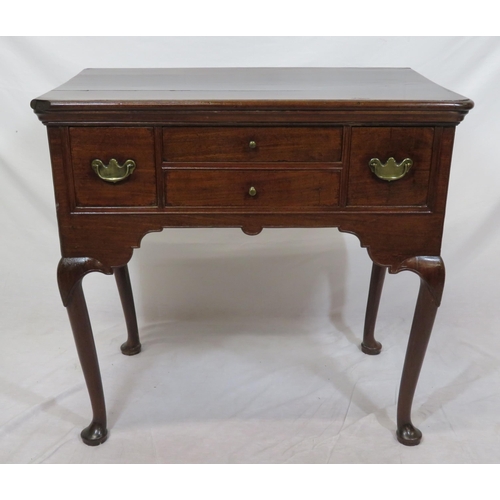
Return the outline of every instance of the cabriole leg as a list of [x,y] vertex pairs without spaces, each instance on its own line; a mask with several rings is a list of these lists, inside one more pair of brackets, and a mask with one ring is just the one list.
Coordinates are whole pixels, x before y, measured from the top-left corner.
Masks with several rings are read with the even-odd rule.
[[82,280],[85,275],[94,271],[104,272],[106,274],[111,274],[111,269],[106,268],[99,262],[93,259],[85,258],[62,258],[58,267],[58,282],[63,303],[67,310],[74,337],[79,358],[90,398],[93,415],[90,425],[82,431],[81,436],[84,443],[91,446],[95,446],[104,442],[108,437],[105,401],[97,355],[91,325],[82,286]]
[[127,327],[127,341],[121,345],[121,349],[122,353],[128,356],[138,354],[141,350],[136,314],[130,279],[127,265],[113,269],[120,297]]
[[410,446],[419,444],[422,437],[421,431],[413,426],[411,419],[411,410],[416,387],[431,333],[438,308],[440,304],[444,285],[445,274],[444,263],[440,257],[418,257],[407,260],[400,269],[407,269],[417,273],[421,279],[420,289],[417,302],[409,339],[403,370],[398,400],[397,419],[397,438],[400,443]]
[[375,326],[380,302],[381,295],[386,273],[386,268],[373,262],[367,305],[365,320],[363,340],[361,348],[364,353],[371,355],[380,354],[382,346],[379,342],[375,340],[374,335]]

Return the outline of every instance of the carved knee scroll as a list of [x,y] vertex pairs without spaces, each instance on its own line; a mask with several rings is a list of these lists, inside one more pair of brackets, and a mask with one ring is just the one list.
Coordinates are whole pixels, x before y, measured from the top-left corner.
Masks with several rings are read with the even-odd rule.
[[110,275],[113,274],[112,268],[104,265],[96,259],[86,257],[68,258],[64,257],[60,259],[57,271],[57,276],[59,289],[64,307],[67,307],[71,295],[77,284],[82,280],[85,275],[95,271]]
[[416,273],[427,287],[437,307],[440,307],[444,287],[445,277],[445,267],[442,258],[438,256],[419,256],[407,259],[400,264],[396,271],[397,274],[401,271],[408,270]]

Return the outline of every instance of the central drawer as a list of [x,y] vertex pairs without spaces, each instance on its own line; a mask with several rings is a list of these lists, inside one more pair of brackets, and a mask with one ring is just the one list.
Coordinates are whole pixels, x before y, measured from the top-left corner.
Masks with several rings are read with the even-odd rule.
[[174,126],[163,128],[163,162],[170,162],[340,162],[342,155],[342,127],[299,127],[243,127],[209,126],[183,127]]
[[268,207],[285,208],[335,207],[339,205],[340,170],[292,170],[212,169],[174,169],[165,171],[165,205],[173,207],[243,207],[247,209]]

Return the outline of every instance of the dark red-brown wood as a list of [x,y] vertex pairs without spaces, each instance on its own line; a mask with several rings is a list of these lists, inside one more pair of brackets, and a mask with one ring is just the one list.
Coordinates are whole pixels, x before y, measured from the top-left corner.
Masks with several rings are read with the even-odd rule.
[[121,345],[121,350],[124,355],[133,355],[138,354],[141,350],[137,320],[132,290],[129,273],[127,265],[115,268],[114,269],[114,274],[121,301],[126,323],[127,331],[127,341]]
[[163,129],[163,151],[164,161],[171,162],[330,162],[340,161],[342,149],[342,127],[234,127],[226,126],[206,127],[167,127]]
[[[390,206],[423,206],[427,204],[435,129],[431,127],[353,127],[350,165],[349,174],[349,190],[347,194],[347,206]],[[405,177],[395,182],[389,182],[376,178],[366,166],[371,158],[378,158],[385,163],[392,156],[398,163],[407,158],[412,158],[413,166]]]
[[78,355],[90,397],[93,416],[91,423],[81,433],[82,439],[86,445],[95,446],[103,443],[108,438],[106,409],[102,383],[94,339],[86,303],[82,287],[82,278],[90,272],[97,271],[111,274],[110,270],[104,268],[101,263],[90,258],[62,258],[59,263],[58,270],[58,280],[63,302],[66,307],[74,337]]
[[404,364],[398,400],[397,417],[397,439],[403,444],[412,446],[420,443],[422,436],[421,431],[413,426],[411,419],[411,409],[416,387],[438,308],[441,302],[445,277],[444,263],[440,257],[426,257],[422,256],[407,260],[401,265],[401,270],[408,269],[419,275],[421,279],[420,289],[417,301]]
[[[263,208],[293,208],[297,209],[339,206],[340,172],[328,170],[296,170],[292,171],[274,170],[233,169],[229,170],[168,170],[165,177],[166,202],[167,206],[200,207],[242,207],[251,211]],[[255,191],[254,195],[249,194],[252,187]]]
[[382,291],[387,269],[373,262],[366,312],[363,339],[361,346],[362,351],[367,354],[373,355],[381,353],[382,346],[380,342],[376,341],[374,335],[376,320],[379,308]]
[[[258,116],[261,110],[315,112],[306,121],[322,122],[321,112],[333,112],[342,123],[355,112],[363,113],[372,122],[382,123],[390,111],[389,123],[404,121],[408,123],[425,122],[458,123],[473,105],[471,100],[441,87],[408,68],[220,68],[87,69],[60,87],[34,100],[31,105],[45,122],[75,119],[74,111],[84,112],[78,121],[87,117],[93,122],[107,115],[109,121],[127,121],[138,111],[145,113],[152,121],[161,122],[178,112],[195,111],[228,111],[230,114],[219,114],[217,121],[220,125],[227,119],[234,121],[234,111],[248,111]],[[265,120],[288,122],[288,117],[279,112]]]
[[[137,354],[141,349],[127,263],[147,233],[171,227],[236,227],[253,236],[266,227],[334,227],[357,236],[373,262],[362,349],[370,355],[380,352],[380,345],[373,333],[386,269],[393,274],[407,269],[420,276],[421,285],[404,365],[398,405],[397,439],[406,446],[420,443],[421,434],[411,421],[411,405],[444,284],[444,267],[440,253],[455,128],[474,105],[471,100],[440,87],[407,68],[222,68],[218,69],[106,69],[86,70],[64,85],[32,101],[32,107],[48,129],[62,257],[58,272],[61,295],[68,312],[93,409],[93,420],[81,435],[86,444],[99,444],[107,438],[105,405],[95,346],[80,281],[90,272],[115,273],[129,336],[121,350],[126,354]],[[110,185],[97,177],[90,164],[95,158],[107,163],[112,157],[122,163],[128,159],[136,161],[136,170],[126,180]],[[373,157],[385,162],[391,155],[399,162],[408,157],[413,160],[413,167],[403,179],[388,183],[376,177],[367,164]]]
[[[73,174],[76,206],[83,207],[104,207],[157,206],[154,129],[150,127],[70,127],[69,136],[71,155],[71,162]],[[102,181],[89,166],[94,159],[98,159],[108,166],[110,159],[116,159],[121,166],[126,160],[133,159],[136,164],[136,169],[130,177],[118,184],[107,183]]]

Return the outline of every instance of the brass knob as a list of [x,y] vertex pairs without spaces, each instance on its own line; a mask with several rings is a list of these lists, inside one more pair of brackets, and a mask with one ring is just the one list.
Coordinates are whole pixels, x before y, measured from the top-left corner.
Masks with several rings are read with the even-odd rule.
[[252,139],[249,143],[249,147],[252,149],[255,149],[257,146],[256,142],[253,140]]
[[257,192],[257,191],[254,186],[250,187],[249,192],[248,190],[249,195],[253,197],[256,196]]

